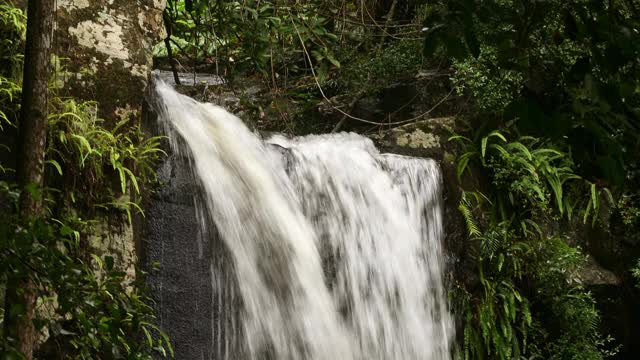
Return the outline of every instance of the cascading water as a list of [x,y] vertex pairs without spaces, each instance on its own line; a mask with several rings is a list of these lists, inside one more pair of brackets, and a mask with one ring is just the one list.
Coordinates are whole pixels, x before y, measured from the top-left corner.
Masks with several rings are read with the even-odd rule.
[[449,359],[453,324],[447,305],[442,277],[442,224],[440,200],[440,176],[437,164],[430,160],[380,154],[370,140],[355,134],[323,135],[289,139],[280,136],[264,141],[249,131],[239,119],[221,108],[201,103],[179,94],[162,82],[155,86],[159,97],[159,113],[177,151],[186,150],[191,156],[194,171],[205,192],[202,224],[213,223],[233,260],[234,276],[239,292],[239,324],[225,325],[227,335],[242,339],[241,346],[232,350],[225,345],[214,358],[241,359]]

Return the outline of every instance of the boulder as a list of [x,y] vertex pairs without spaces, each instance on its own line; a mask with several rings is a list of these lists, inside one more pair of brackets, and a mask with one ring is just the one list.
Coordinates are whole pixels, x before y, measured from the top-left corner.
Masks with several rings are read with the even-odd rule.
[[143,0],[139,1],[119,0],[58,0],[56,11],[56,27],[54,41],[54,53],[60,60],[58,78],[63,94],[86,100],[96,100],[99,104],[99,114],[109,122],[114,123],[126,116],[140,117],[144,101],[144,95],[147,88],[152,64],[152,50],[154,45],[166,37],[162,16],[167,0]]

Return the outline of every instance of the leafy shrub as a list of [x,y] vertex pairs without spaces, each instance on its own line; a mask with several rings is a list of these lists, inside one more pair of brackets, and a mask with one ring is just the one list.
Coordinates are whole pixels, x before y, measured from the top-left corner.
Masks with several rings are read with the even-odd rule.
[[497,55],[493,48],[487,48],[482,50],[481,54],[477,59],[471,58],[460,61],[453,60],[454,74],[453,79],[457,86],[457,90],[460,95],[468,93],[472,95],[478,106],[481,110],[489,112],[500,112],[514,100],[522,88],[524,80],[522,74],[514,70],[496,68],[494,65],[497,59]]
[[4,77],[18,79],[21,77],[22,65],[22,49],[26,35],[26,16],[22,10],[14,6],[12,2],[3,0],[0,4],[0,77]]
[[463,136],[454,136],[449,139],[461,141],[468,149],[459,157],[457,173],[460,178],[474,159],[486,170],[496,188],[503,191],[497,208],[503,216],[512,206],[517,210],[527,212],[532,211],[534,215],[552,214],[548,211],[550,205],[556,208],[560,216],[565,216],[570,219],[578,212],[582,215],[585,223],[590,217],[594,223],[598,218],[603,196],[612,206],[616,204],[608,188],[599,188],[593,183],[584,180],[574,172],[575,166],[569,154],[556,149],[551,144],[530,136],[521,137],[516,141],[509,141],[500,131],[493,131],[480,139],[479,144],[474,144],[472,140]]
[[[569,245],[545,225],[549,219],[572,218],[579,208],[584,222],[600,208],[600,193],[608,193],[607,189],[599,190],[575,174],[571,157],[540,140],[523,136],[517,141],[508,141],[501,131],[493,131],[476,142],[461,136],[451,137],[465,144],[465,150],[458,160],[458,175],[462,178],[465,172],[471,168],[482,171],[492,182],[487,195],[476,190],[463,192],[459,208],[465,219],[472,245],[470,252],[474,259],[480,276],[478,287],[461,291],[466,294],[464,340],[460,354],[463,359],[489,358],[496,359],[528,358],[575,359],[602,359],[614,353],[606,350],[604,345],[610,340],[601,336],[598,330],[600,318],[591,295],[580,284],[578,273],[584,263],[584,258],[578,249]],[[583,189],[592,189],[586,196]]]
[[[21,77],[22,61],[22,49],[26,33],[26,17],[23,11],[13,6],[10,2],[2,1],[0,4],[0,132],[3,126],[15,124],[19,107],[16,101],[21,89],[20,81]],[[0,164],[0,172],[3,169]]]
[[[311,58],[315,63],[316,71],[321,79],[327,76],[329,69],[341,66],[333,51],[337,37],[331,30],[332,20],[322,15],[322,9],[327,5],[320,2],[301,3],[270,1],[219,1],[214,4],[203,0],[184,1],[178,0],[170,0],[164,15],[170,24],[172,31],[171,41],[178,49],[177,56],[187,57],[191,61],[214,59],[217,66],[221,64],[228,68],[243,72],[260,72],[271,81],[273,76],[299,72]],[[155,51],[156,56],[167,55],[166,45],[159,45]]]
[[[97,209],[104,216],[124,211],[131,222],[131,210],[140,209],[132,196],[139,194],[141,187],[154,179],[154,164],[162,153],[157,137],[145,138],[139,127],[129,125],[132,119],[124,118],[111,132],[102,127],[102,121],[96,117],[97,103],[77,103],[71,99],[53,98],[51,102],[49,136],[46,162],[49,166],[46,192],[33,192],[34,196],[43,197],[47,206],[47,217],[33,220],[26,224],[18,217],[17,202],[20,191],[12,184],[2,182],[0,198],[12,201],[12,206],[3,208],[6,213],[0,221],[0,279],[10,279],[14,282],[29,275],[38,291],[39,306],[36,321],[39,330],[49,334],[51,344],[44,344],[44,351],[64,352],[68,358],[116,358],[151,359],[152,354],[159,352],[168,356],[172,351],[166,335],[152,323],[154,317],[149,298],[145,294],[142,278],[135,280],[120,270],[121,266],[108,254],[89,254],[88,235],[99,234],[96,220],[83,220],[77,215],[91,219],[97,217]],[[6,355],[12,352],[13,339],[7,337],[2,346]],[[66,191],[56,190],[57,185]]]
[[[44,357],[63,356],[75,359],[106,358],[152,359],[151,355],[158,352],[166,354],[173,352],[165,334],[153,324],[154,312],[149,305],[151,301],[142,290],[141,280],[135,281],[117,269],[111,256],[88,255],[83,245],[82,235],[95,231],[90,222],[68,217],[64,222],[56,219],[38,220],[25,224],[15,216],[3,216],[0,220],[0,274],[4,278],[10,274],[13,282],[23,277],[30,276],[37,290],[39,298],[35,322],[38,330],[48,335],[48,342],[43,345]],[[13,339],[4,337],[0,351],[3,356],[13,353]],[[14,193],[10,197],[17,201],[17,193],[4,183],[1,190]]]
[[592,2],[579,0],[523,1],[508,0],[487,2],[441,0],[428,5],[425,20],[425,52],[430,55],[441,53],[452,61],[462,90],[473,96],[480,109],[492,113],[503,122],[514,121],[523,133],[567,142],[573,146],[573,158],[582,177],[597,178],[619,185],[624,181],[624,162],[630,162],[628,147],[635,147],[640,103],[640,33],[634,30],[640,26],[637,6],[632,1],[610,2]]
[[409,78],[414,77],[423,66],[423,60],[420,50],[420,43],[414,40],[399,40],[387,45],[376,57],[357,48],[349,49],[345,49],[343,57],[345,58],[344,65],[340,72],[339,81],[344,83],[344,87],[350,90],[357,89],[361,89],[364,85],[372,91],[385,86],[391,82],[395,82],[400,78]]
[[631,271],[633,276],[637,282],[636,286],[639,288],[640,288],[640,258],[635,266],[636,267],[633,267]]
[[[91,214],[97,209],[120,209],[126,212],[129,222],[131,222],[131,209],[142,212],[136,201],[142,187],[155,179],[154,165],[164,152],[159,148],[161,137],[145,137],[139,126],[131,123],[135,120],[125,116],[110,130],[103,127],[103,121],[97,117],[97,104],[93,102],[78,103],[72,99],[54,98],[52,111],[49,117],[49,134],[47,156],[47,163],[51,165],[51,183],[66,189],[60,203],[71,207],[82,204],[84,213]],[[130,196],[123,196],[131,191]],[[114,183],[113,178],[119,180]]]

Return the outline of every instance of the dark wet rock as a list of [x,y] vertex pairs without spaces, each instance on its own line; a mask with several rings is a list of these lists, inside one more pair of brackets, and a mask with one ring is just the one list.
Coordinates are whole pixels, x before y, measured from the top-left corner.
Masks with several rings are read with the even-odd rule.
[[599,264],[596,261],[592,256],[587,256],[587,262],[578,275],[582,283],[588,286],[597,286],[606,285],[617,286],[622,284],[621,279],[611,271],[604,268]]
[[[232,276],[233,266],[226,249],[215,232],[214,226],[210,224],[206,232],[201,226],[198,209],[202,202],[201,189],[194,178],[187,158],[174,153],[159,166],[158,175],[161,186],[152,192],[145,205],[146,216],[141,230],[142,266],[150,272],[146,279],[155,303],[157,314],[156,322],[169,336],[174,347],[176,359],[223,359],[226,354],[236,354],[242,338],[237,332],[230,335],[232,324],[237,324],[240,306],[237,286]],[[153,263],[159,263],[159,268],[153,271]]]
[[[207,85],[211,86],[224,84],[224,79],[221,77],[214,74],[202,73],[198,72],[194,73],[179,72],[178,75],[180,82],[180,86],[186,86]],[[176,86],[175,80],[173,72],[166,70],[154,70],[153,73],[159,77],[163,81],[171,85]]]

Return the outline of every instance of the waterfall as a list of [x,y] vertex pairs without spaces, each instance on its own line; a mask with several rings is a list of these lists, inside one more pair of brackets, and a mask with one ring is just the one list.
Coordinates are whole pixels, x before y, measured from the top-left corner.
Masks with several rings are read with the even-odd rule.
[[[443,280],[442,217],[439,167],[434,161],[379,153],[371,141],[357,134],[316,135],[290,139],[278,135],[264,141],[248,130],[238,118],[219,107],[201,103],[177,93],[166,84],[158,83],[156,88],[160,118],[170,136],[174,150],[189,154],[193,171],[203,190],[200,222],[204,228],[212,222],[233,264],[233,280],[238,292],[220,289],[221,296],[238,298],[225,301],[236,306],[223,306],[220,311],[235,311],[237,315],[213,325],[218,359],[449,359],[453,332],[453,323],[447,304]],[[223,281],[213,274],[214,288],[222,287]]]

